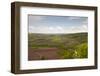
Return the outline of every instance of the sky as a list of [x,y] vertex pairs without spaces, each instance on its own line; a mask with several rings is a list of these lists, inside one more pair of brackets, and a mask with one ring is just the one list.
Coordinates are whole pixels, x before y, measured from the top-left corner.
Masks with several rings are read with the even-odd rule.
[[51,34],[63,34],[61,33],[65,34],[70,33],[74,33],[87,32],[88,30],[88,17],[84,17],[74,16],[52,16],[48,15],[50,16],[42,15],[28,15],[28,32],[31,33],[36,33]]

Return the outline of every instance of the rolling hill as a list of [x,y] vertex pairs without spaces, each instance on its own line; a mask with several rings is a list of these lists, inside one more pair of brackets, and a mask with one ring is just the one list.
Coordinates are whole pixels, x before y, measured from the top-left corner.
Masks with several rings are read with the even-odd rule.
[[[73,33],[73,34],[40,34],[40,33],[37,34],[37,33],[30,33],[28,34],[29,60],[32,60],[33,59],[33,60],[41,60],[42,59],[42,60],[45,60],[45,59],[73,59],[73,58],[87,58],[87,55],[88,55],[87,48],[88,48],[87,43],[88,41],[87,41],[88,39],[87,38],[88,38],[88,33],[85,32],[85,33]],[[51,55],[52,57],[49,56],[49,57],[48,56],[44,56],[44,55],[47,55],[45,54],[43,55],[41,52],[42,55],[39,54],[40,51],[42,52],[43,51],[44,52],[45,51],[46,52],[46,50],[48,50],[49,49],[49,51],[48,52],[51,53],[52,55]],[[55,54],[54,54],[54,58],[52,58],[53,57],[53,53],[50,52],[49,51],[52,51],[50,50],[50,47],[51,49],[56,48],[54,51],[56,50],[56,52],[54,52]],[[35,55],[35,54],[33,54],[31,55],[32,52],[34,53],[37,52],[37,54],[39,54],[39,55]],[[33,56],[34,58],[31,57]],[[42,48],[42,51],[41,51]],[[55,55],[57,55],[55,56]],[[30,50],[31,49],[31,50]],[[43,50],[44,49],[44,50]],[[47,53],[48,54],[48,53]],[[34,56],[35,56],[35,57]],[[58,57],[57,57],[58,56]],[[35,58],[35,59],[34,59]]]

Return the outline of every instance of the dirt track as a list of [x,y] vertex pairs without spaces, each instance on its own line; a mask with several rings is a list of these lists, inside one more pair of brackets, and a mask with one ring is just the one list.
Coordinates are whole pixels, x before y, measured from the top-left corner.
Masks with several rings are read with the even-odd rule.
[[38,49],[28,48],[28,60],[42,60],[55,59],[59,59],[59,57],[57,53],[59,50],[56,48],[44,48]]

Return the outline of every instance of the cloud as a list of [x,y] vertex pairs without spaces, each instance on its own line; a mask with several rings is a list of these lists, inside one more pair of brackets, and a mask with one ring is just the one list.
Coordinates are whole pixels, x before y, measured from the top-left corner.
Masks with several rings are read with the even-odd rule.
[[88,26],[86,25],[82,25],[83,29],[87,30],[88,28]]
[[74,20],[79,19],[79,17],[68,17],[69,20]]
[[55,29],[53,27],[49,27],[49,31],[50,29],[51,31]]
[[72,17],[74,16],[68,17],[61,17],[49,16],[51,17],[47,16],[29,16],[29,23],[28,21],[29,25],[28,24],[29,30],[28,28],[30,34],[31,33],[53,33],[51,34],[60,33],[74,33],[83,32],[87,32],[88,30],[88,18],[86,17]]
[[68,27],[64,28],[66,27],[56,26],[57,27],[49,26],[44,26],[46,27],[42,26],[36,26],[38,27],[30,26],[29,28],[29,32],[32,33],[41,33],[50,34],[54,34],[67,33],[76,33],[83,32],[87,32],[88,30],[86,25],[81,25],[83,26],[78,26]]
[[57,29],[62,30],[64,29],[60,26],[57,26]]

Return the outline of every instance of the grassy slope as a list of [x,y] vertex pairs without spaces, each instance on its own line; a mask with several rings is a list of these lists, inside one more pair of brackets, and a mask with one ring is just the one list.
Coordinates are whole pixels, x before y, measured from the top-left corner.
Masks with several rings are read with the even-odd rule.
[[87,56],[87,35],[89,34],[85,33],[81,33],[69,34],[38,34],[32,33],[27,36],[29,36],[28,39],[28,44],[29,42],[28,46],[34,48],[32,49],[37,48],[38,49],[39,48],[43,48],[54,47],[59,48],[60,51],[58,53],[60,57],[69,59],[72,58],[86,58]]

